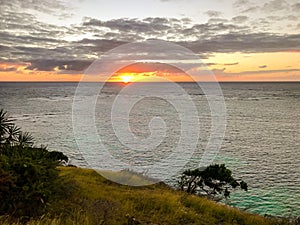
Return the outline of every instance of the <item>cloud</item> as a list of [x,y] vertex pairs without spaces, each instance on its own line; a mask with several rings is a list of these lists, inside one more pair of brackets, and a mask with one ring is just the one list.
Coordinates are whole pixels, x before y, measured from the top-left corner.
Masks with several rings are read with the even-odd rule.
[[255,71],[245,71],[239,74],[253,74],[268,73],[284,73],[295,72],[299,72],[300,70],[300,69],[285,69],[287,70],[281,69],[283,70],[271,70]]
[[265,3],[263,7],[262,6],[262,11],[267,12],[271,12],[283,10],[289,8],[289,4],[284,0],[272,0],[272,1]]
[[246,71],[235,73],[227,72],[220,70],[216,71],[218,70],[213,71],[217,74],[220,74],[226,76],[234,76],[247,75],[264,74],[282,73],[299,72],[300,70],[300,69],[283,69],[281,70],[260,70]]
[[237,62],[233,63],[228,63],[222,64],[225,66],[232,66],[240,64]]
[[211,18],[208,20],[208,24],[216,23],[214,24],[218,23],[216,24],[221,23],[225,23],[229,21],[227,19],[219,18]]
[[213,10],[209,10],[204,13],[204,14],[208,15],[210,17],[220,17],[222,14],[222,12]]
[[156,33],[160,31],[164,31],[170,28],[169,24],[169,20],[165,18],[147,18],[143,20],[133,19],[117,19],[106,21],[102,21],[97,19],[93,19],[91,18],[84,22],[82,26],[90,26],[97,27],[108,28],[112,30],[116,30],[120,32],[125,32],[146,33],[150,33],[148,32]]
[[249,13],[253,13],[257,11],[261,8],[258,4],[257,6],[257,2],[255,2],[248,0],[238,0],[233,3],[233,8],[238,12],[243,14],[244,13],[248,14]]
[[297,4],[292,5],[292,10],[299,13],[300,9],[300,3],[295,3]]
[[54,60],[48,60],[44,59],[46,60],[34,60],[29,63],[31,64],[24,69],[26,70],[30,70],[49,71],[55,71],[57,67],[57,69],[65,71],[83,71],[94,61],[88,60],[58,60],[52,59]]
[[138,63],[132,64],[126,67],[117,72],[120,73],[128,72],[135,73],[144,73],[155,72],[172,73],[183,73],[183,71],[175,67],[168,64],[161,63],[155,62],[151,63],[147,62],[148,63]]
[[82,39],[82,40],[75,42],[72,43],[76,45],[80,48],[85,48],[87,52],[88,51],[99,53],[103,53],[112,49],[123,44],[127,43],[128,42],[120,41],[119,41],[115,39],[110,40],[102,39]]
[[223,72],[227,69],[225,68],[221,68],[223,69],[212,69],[212,72],[216,74],[223,73],[225,73]]
[[249,5],[250,1],[248,0],[238,0],[234,2],[233,5],[235,7],[239,8],[240,7],[244,7],[245,5]]
[[258,67],[260,68],[267,68],[267,65],[262,65],[260,66]]
[[257,6],[252,6],[247,8],[243,10],[242,9],[242,13],[253,13],[259,10],[261,8]]
[[269,16],[266,18],[274,22],[275,21],[285,21],[283,20],[292,21],[297,21],[298,17],[293,15],[281,16],[276,16],[272,15],[274,16]]
[[[85,39],[75,42],[69,42],[68,46],[52,48],[42,47],[31,47],[17,46],[13,48],[9,47],[1,46],[2,50],[0,56],[4,57],[10,55],[11,55],[13,59],[21,61],[31,62],[31,66],[28,66],[27,69],[34,70],[52,71],[56,67],[62,70],[66,70],[83,71],[93,60],[90,56],[102,55],[101,54],[126,42],[114,40],[92,39]],[[207,39],[190,42],[189,41],[181,42],[173,42],[189,48],[196,53],[200,54],[204,53],[221,52],[238,52],[242,51],[249,52],[254,52],[277,51],[289,49],[295,49],[299,44],[299,36],[295,35],[279,36],[267,34],[237,34],[229,34],[219,35]],[[152,54],[151,58],[156,56],[157,52],[151,53],[151,48],[147,54]],[[161,58],[162,54],[157,56]],[[166,55],[167,58],[172,56]],[[236,62],[231,65],[237,64]],[[40,41],[46,41],[41,39]],[[42,46],[41,42],[39,45]]]
[[248,34],[238,33],[230,33],[228,34],[223,34],[217,35],[209,39],[204,40],[200,40],[192,42],[181,42],[181,44],[195,52],[274,52],[281,51],[289,49],[298,49],[300,45],[300,35],[278,35],[266,33],[252,33]]
[[[26,70],[34,70],[51,71],[55,68],[65,71],[82,71],[95,59],[102,55],[107,51],[126,43],[151,39],[159,39],[169,41],[181,45],[190,49],[203,58],[212,53],[217,52],[262,52],[291,51],[299,48],[300,35],[279,34],[264,32],[255,32],[252,28],[247,25],[248,16],[240,16],[234,17],[231,21],[215,17],[221,14],[215,11],[207,13],[212,17],[205,23],[194,23],[191,19],[187,18],[178,19],[174,18],[150,17],[143,19],[134,19],[122,18],[110,20],[101,20],[93,18],[86,18],[79,24],[75,24],[69,27],[48,24],[37,20],[35,16],[29,12],[21,13],[22,12],[9,13],[8,3],[5,3],[6,11],[0,13],[0,20],[8,21],[4,24],[0,24],[0,61],[6,61],[6,60],[32,63]],[[154,57],[157,52],[151,52],[151,49],[148,54]],[[11,0],[11,6],[15,5],[17,0]],[[38,2],[33,0],[33,8]],[[53,3],[46,1],[45,5]],[[83,38],[79,39],[80,36],[90,38]],[[47,5],[51,8],[55,5]],[[241,23],[246,20],[245,24]]]
[[3,61],[1,62],[0,60],[0,72],[7,72],[17,71],[20,69],[26,68],[25,67],[29,65],[25,63],[13,62],[7,62]]
[[39,0],[8,0],[10,1],[4,0],[0,0],[0,6],[1,4],[0,13],[7,12],[12,12],[10,13],[19,12],[25,12],[29,10],[38,12],[43,13],[57,15],[61,16],[61,15],[65,16],[69,14],[70,4],[66,5],[66,2],[65,2],[58,0],[45,0],[41,1]]
[[237,17],[233,17],[232,20],[234,23],[242,23],[246,22],[249,18],[246,16],[235,16]]
[[[237,0],[237,1],[233,3],[233,6],[238,12],[243,13],[253,13],[259,11],[264,14],[261,15],[263,15],[268,14],[280,11],[284,11],[288,12],[291,6],[290,6],[289,2],[288,2],[284,0],[279,0],[263,1],[261,2],[257,1],[241,0]],[[298,3],[294,4],[297,5],[297,4]]]
[[0,68],[0,72],[7,72],[16,71],[16,68],[12,67],[7,67],[9,68]]
[[[18,54],[21,52],[15,47],[22,47],[29,46],[42,47],[53,48],[67,44],[61,37],[64,35],[72,32],[72,30],[63,26],[59,26],[43,23],[38,21],[33,14],[16,12],[12,13],[6,12],[0,12],[0,21],[7,21],[4,23],[0,23],[0,36],[1,40],[0,44],[6,48],[10,48],[10,53]],[[12,54],[8,56],[13,57]],[[2,53],[0,50],[0,56]]]
[[232,66],[240,64],[237,62],[233,62],[235,63],[222,63],[224,64],[218,63],[208,63],[205,65],[210,66],[214,66],[218,65],[227,66]]

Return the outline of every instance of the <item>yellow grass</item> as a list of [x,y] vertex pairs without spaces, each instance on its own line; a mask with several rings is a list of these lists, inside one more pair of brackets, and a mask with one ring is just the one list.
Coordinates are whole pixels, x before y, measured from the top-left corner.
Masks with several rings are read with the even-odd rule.
[[[142,187],[134,187],[126,186],[111,182],[105,179],[93,170],[87,169],[68,167],[60,168],[61,174],[71,185],[74,190],[71,197],[66,197],[66,199],[57,203],[53,203],[51,212],[57,216],[44,215],[43,218],[33,219],[26,224],[31,225],[91,225],[105,224],[112,225],[116,224],[120,225],[139,224],[181,224],[185,225],[190,224],[195,224],[199,225],[204,224],[220,224],[224,225],[228,224],[259,225],[286,224],[286,223],[265,218],[261,216],[247,213],[240,210],[219,204],[198,196],[188,195],[179,191],[176,191],[163,184],[159,184]],[[10,218],[3,218],[0,218],[0,224],[6,225],[11,224]],[[143,179],[136,175],[131,175],[133,180]],[[120,176],[116,172],[115,176]],[[15,225],[21,225],[16,222]]]

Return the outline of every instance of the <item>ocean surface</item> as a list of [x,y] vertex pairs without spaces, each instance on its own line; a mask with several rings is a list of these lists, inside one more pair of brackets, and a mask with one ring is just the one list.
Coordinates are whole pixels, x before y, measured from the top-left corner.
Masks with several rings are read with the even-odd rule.
[[[215,159],[214,163],[225,163],[233,172],[234,176],[247,182],[249,186],[249,192],[237,191],[231,195],[230,204],[254,213],[284,216],[300,216],[300,83],[220,83],[226,106],[226,121],[222,121],[227,127],[220,151]],[[77,146],[73,131],[72,116],[72,107],[77,83],[0,83],[0,108],[4,108],[23,130],[31,132],[37,145],[47,145],[49,150],[62,151],[71,159],[71,163],[79,166],[88,167],[93,163],[93,157],[97,159],[97,154],[87,160]],[[98,134],[104,146],[118,159],[129,164],[142,165],[153,163],[169,155],[176,147],[181,135],[181,121],[176,108],[169,102],[161,98],[150,97],[146,95],[132,107],[129,117],[130,127],[130,132],[140,139],[145,139],[151,134],[149,124],[153,117],[160,117],[164,122],[166,128],[164,138],[152,152],[130,151],[130,143],[122,144],[111,128],[111,108],[115,98],[126,85],[113,83],[104,86],[97,99],[95,110],[95,122]],[[196,167],[206,147],[211,130],[211,118],[209,105],[206,96],[196,84],[190,83],[182,83],[180,84],[192,99],[197,109],[201,126],[201,134],[195,151],[188,163],[183,169]],[[94,141],[87,132],[84,139],[90,143]],[[167,181],[172,185],[176,185],[176,176]],[[91,96],[82,94],[81,99],[83,103]],[[83,120],[82,130],[89,129]],[[176,97],[176,93],[170,91],[170,96]],[[97,84],[91,84],[93,88],[97,88]],[[200,129],[198,126],[192,129]]]

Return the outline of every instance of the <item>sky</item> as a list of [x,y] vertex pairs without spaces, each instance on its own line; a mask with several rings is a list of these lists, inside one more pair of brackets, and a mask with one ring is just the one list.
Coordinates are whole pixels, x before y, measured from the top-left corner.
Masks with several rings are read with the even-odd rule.
[[[296,0],[212,0],[206,1],[188,0],[71,0],[0,0],[0,81],[79,81],[86,70],[94,61],[104,56],[109,51],[124,44],[153,40],[163,40],[189,49],[213,72],[219,81],[300,81],[300,3]],[[185,76],[180,75],[177,69],[166,65],[165,69],[158,60],[152,64],[144,63],[135,64],[119,71],[112,81],[122,80],[122,75],[127,80],[131,77],[141,73],[149,77],[170,76],[176,77],[183,82]],[[190,64],[190,70],[200,70],[199,65]],[[148,54],[153,56],[156,52],[149,50]]]

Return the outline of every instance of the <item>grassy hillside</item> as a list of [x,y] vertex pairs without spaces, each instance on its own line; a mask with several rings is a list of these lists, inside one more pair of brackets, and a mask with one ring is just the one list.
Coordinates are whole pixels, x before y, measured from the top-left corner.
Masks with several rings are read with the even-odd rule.
[[[269,224],[288,224],[283,221],[277,221],[248,213],[226,206],[218,204],[203,198],[176,191],[163,184],[141,187],[132,187],[120,185],[107,180],[102,177],[95,171],[87,169],[68,167],[60,167],[60,173],[66,182],[71,193],[64,196],[62,200],[51,204],[49,215],[45,215],[41,218],[31,220],[26,224],[35,225],[72,225],[108,224],[110,225],[119,224],[124,225],[147,224],[181,224],[185,225],[190,224],[195,224],[199,225],[204,224],[250,224],[264,225]],[[12,224],[9,219],[2,217],[0,223],[4,225]],[[132,179],[141,179],[134,175]],[[22,224],[16,222],[14,224]]]

